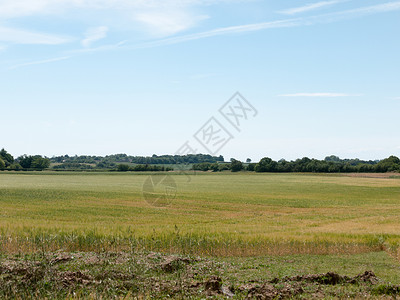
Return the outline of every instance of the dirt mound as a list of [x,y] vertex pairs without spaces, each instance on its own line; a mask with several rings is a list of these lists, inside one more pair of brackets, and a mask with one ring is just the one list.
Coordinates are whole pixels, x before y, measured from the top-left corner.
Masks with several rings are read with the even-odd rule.
[[257,287],[258,286],[253,286],[248,292],[247,298],[252,299],[279,299],[290,298],[303,293],[304,291],[302,287],[298,284],[286,284],[282,287],[276,287],[271,284],[267,283],[261,286]]
[[327,272],[329,273],[321,274],[314,274],[306,275],[291,277],[284,277],[282,281],[288,282],[292,281],[301,282],[306,282],[322,284],[327,285],[334,285],[347,282],[351,279],[350,278],[346,276],[342,276],[336,273],[332,272]]
[[374,273],[375,272],[370,271],[366,271],[362,274],[360,274],[356,276],[350,281],[351,283],[362,282],[373,284],[379,283],[378,282],[379,280]]
[[204,284],[206,292],[209,295],[218,294],[222,293],[222,280],[220,277],[216,276],[213,276],[207,280]]
[[380,280],[376,276],[372,271],[365,271],[364,273],[356,275],[356,276],[351,278],[347,276],[343,276],[338,274],[334,272],[330,272],[323,274],[316,274],[300,275],[292,277],[285,277],[281,279],[276,278],[270,281],[270,283],[287,282],[302,282],[315,283],[325,285],[332,285],[349,283],[353,284],[361,282],[366,283],[375,284]]
[[171,257],[167,257],[164,262],[160,264],[161,269],[166,272],[172,273],[184,268],[186,265],[191,263],[192,261],[188,258],[183,258],[175,256],[169,256]]
[[207,296],[213,296],[218,294],[222,294],[228,297],[233,297],[234,295],[233,291],[229,288],[225,286],[223,286],[221,278],[217,276],[213,276],[208,279],[208,280],[204,282],[204,286],[205,290]]
[[400,295],[400,287],[399,285],[383,284],[381,285],[380,285],[373,287],[372,292],[375,295],[385,295],[392,296],[394,300],[395,299],[399,299],[396,297]]
[[[334,272],[330,272],[323,274],[315,274],[301,275],[292,277],[276,278],[262,285],[253,284],[245,284],[238,288],[239,291],[248,291],[247,297],[250,299],[281,299],[294,297],[303,293],[304,293],[303,288],[307,286],[335,285],[340,284],[349,284],[366,283],[375,285],[379,280],[372,271],[368,271],[351,278],[346,276],[342,276]],[[393,294],[393,289],[389,291]]]
[[70,271],[66,271],[59,274],[58,275],[59,279],[63,284],[65,286],[70,286],[76,284],[82,284],[86,285],[92,282],[93,281],[91,277],[79,271],[75,272]]
[[60,253],[55,257],[50,260],[50,264],[53,265],[60,263],[64,263],[70,261],[75,258],[71,255],[66,253]]

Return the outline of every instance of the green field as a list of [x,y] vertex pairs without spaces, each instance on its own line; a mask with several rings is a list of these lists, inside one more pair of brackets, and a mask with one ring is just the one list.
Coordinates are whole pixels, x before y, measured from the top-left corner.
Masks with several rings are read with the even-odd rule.
[[256,255],[274,253],[319,253],[361,252],[386,248],[395,251],[400,241],[400,179],[356,178],[341,176],[307,175],[297,174],[201,173],[191,177],[190,183],[185,175],[173,175],[177,188],[177,196],[168,207],[153,207],[143,199],[142,190],[143,184],[148,175],[143,174],[97,173],[1,173],[0,178],[0,230],[3,250],[12,251],[14,246],[18,249],[34,246],[41,239],[48,239],[47,247],[66,247],[72,250],[87,250],[95,243],[107,247],[122,247],[134,242],[143,247],[186,253],[227,256],[232,255]]
[[[400,283],[400,270],[398,262],[400,255],[400,180],[396,178],[363,178],[338,175],[230,173],[202,173],[192,174],[189,181],[186,175],[171,175],[177,186],[176,198],[166,207],[155,207],[145,201],[142,192],[143,184],[150,174],[126,173],[60,173],[44,172],[20,173],[2,172],[0,178],[0,252],[4,255],[62,252],[140,252],[147,251],[214,258],[220,261],[250,264],[253,272],[257,272],[253,264],[262,265],[261,260],[272,257],[290,257],[298,263],[288,269],[280,269],[273,274],[277,276],[293,275],[297,272],[344,270],[343,261],[357,260],[354,266],[348,264],[347,273],[353,276],[364,268],[373,269],[382,278],[391,282]],[[163,178],[163,173],[153,176]]]

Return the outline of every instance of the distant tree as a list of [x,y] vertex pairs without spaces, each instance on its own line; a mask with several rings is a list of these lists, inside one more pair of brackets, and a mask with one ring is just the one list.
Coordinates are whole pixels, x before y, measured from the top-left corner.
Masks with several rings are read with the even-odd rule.
[[260,160],[260,161],[255,167],[255,171],[258,172],[276,172],[277,170],[277,162],[273,161],[271,158],[265,157]]
[[338,156],[333,155],[329,156],[325,157],[325,158],[324,160],[328,162],[340,162],[340,158]]
[[214,163],[210,165],[210,169],[214,172],[216,172],[220,171],[218,163]]
[[251,163],[252,160],[249,158],[247,158],[246,161],[246,163]]
[[119,164],[117,167],[117,171],[121,172],[125,172],[130,170],[130,169],[129,165],[125,164]]
[[243,166],[242,162],[235,159],[231,159],[231,162],[230,167],[232,172],[237,172],[243,170]]
[[4,148],[0,150],[0,157],[4,162],[6,166],[6,167],[12,164],[13,162],[14,164],[14,157],[10,154],[9,154]]
[[50,165],[50,160],[39,155],[37,155],[33,157],[31,165],[31,168],[37,170],[42,170],[47,169]]
[[377,172],[388,172],[399,171],[400,169],[400,160],[398,157],[394,156],[390,156],[390,157],[385,159],[381,161],[376,165],[375,170]]
[[18,157],[17,160],[22,167],[22,168],[27,169],[31,168],[31,166],[33,158],[32,156],[23,155],[23,156]]
[[225,171],[230,169],[230,164],[226,163],[221,163],[223,164],[219,164],[219,171]]
[[22,166],[18,163],[14,163],[10,165],[9,168],[9,169],[14,170],[16,170],[17,171],[22,169]]
[[250,171],[254,171],[255,169],[255,165],[257,165],[253,163],[249,163],[247,167],[247,170]]
[[6,166],[4,161],[1,157],[0,159],[0,170],[4,170]]
[[43,158],[42,156],[38,155],[33,156],[23,155],[24,156],[20,156],[17,160],[19,164],[22,168],[27,169],[43,170],[49,167],[50,165],[50,160],[47,158]]

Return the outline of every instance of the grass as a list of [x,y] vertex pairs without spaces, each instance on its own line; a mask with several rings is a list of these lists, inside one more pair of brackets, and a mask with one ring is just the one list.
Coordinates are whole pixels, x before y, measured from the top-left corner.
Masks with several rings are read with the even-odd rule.
[[201,173],[191,177],[190,183],[185,175],[172,175],[177,187],[177,196],[168,207],[153,207],[143,199],[142,188],[148,174],[126,173],[33,173],[0,173],[0,250],[11,253],[19,250],[34,251],[45,245],[49,250],[64,249],[71,251],[89,251],[96,247],[115,250],[136,247],[143,249],[216,256],[242,256],[272,254],[314,254],[359,253],[386,249],[396,256],[400,237],[400,223],[398,219],[400,212],[400,180],[300,174]]
[[[144,173],[0,172],[0,298],[86,298],[135,297],[140,298],[165,297],[201,299],[210,292],[206,290],[208,280],[217,275],[225,287],[231,287],[236,299],[246,298],[251,292],[249,285],[262,284],[281,277],[271,288],[283,293],[286,287],[299,291],[298,283],[286,282],[283,278],[305,274],[319,274],[333,271],[343,275],[354,276],[367,270],[373,270],[380,280],[377,284],[344,284],[337,286],[302,283],[303,292],[292,296],[303,298],[327,298],[396,296],[400,291],[399,245],[400,241],[400,178],[361,178],[338,175],[226,173],[198,173],[189,177],[175,173],[169,173],[177,188],[176,196],[168,207],[154,207],[143,199],[142,187],[149,175]],[[178,262],[178,268],[170,273],[159,267],[170,258],[168,253],[189,257],[190,264]],[[54,264],[54,257],[65,255],[71,258]],[[159,173],[152,175],[155,182],[167,176]],[[211,295],[217,298],[227,297],[219,291]],[[162,194],[166,191],[162,188],[155,191]]]
[[[203,299],[207,296],[220,299],[227,299],[223,291],[228,289],[235,299],[246,299],[251,290],[264,284],[274,282],[271,286],[279,291],[289,286],[291,290],[298,290],[292,296],[296,298],[362,298],[385,295],[397,295],[400,288],[392,283],[400,281],[400,274],[394,261],[383,252],[376,252],[353,255],[309,255],[267,256],[248,258],[208,258],[189,256],[173,256],[150,252],[75,252],[37,253],[28,255],[0,256],[0,298],[5,299],[33,299],[42,298],[63,299],[67,298],[116,299],[186,298]],[[377,281],[372,284],[367,282],[360,282],[336,284],[324,284],[304,279],[299,282],[284,279],[295,277],[300,274],[325,274],[329,272],[337,272],[351,278],[374,267]],[[207,290],[207,283],[213,278],[219,278],[224,289]]]

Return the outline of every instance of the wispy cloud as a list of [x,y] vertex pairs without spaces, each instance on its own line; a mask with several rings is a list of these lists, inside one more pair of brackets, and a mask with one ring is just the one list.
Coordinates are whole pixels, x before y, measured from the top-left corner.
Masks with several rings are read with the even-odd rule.
[[9,68],[10,70],[33,65],[37,65],[51,63],[60,61],[69,59],[72,57],[68,56],[63,56],[65,57],[61,57],[49,59],[44,60],[36,61],[29,62],[15,65]]
[[[178,10],[184,8],[196,6],[204,6],[227,2],[243,2],[244,0],[94,0],[12,0],[0,0],[0,17],[5,18],[11,18],[36,15],[60,14],[64,14],[68,11],[74,9],[87,10],[93,13],[96,10],[105,10],[109,12],[113,10],[118,11],[127,11],[135,13],[139,10],[150,10],[154,9],[162,11],[173,9]],[[254,1],[252,0],[245,0],[248,1]]]
[[[212,37],[217,36],[250,32],[276,28],[285,28],[305,26],[309,26],[326,23],[335,22],[346,19],[350,19],[375,14],[400,10],[400,1],[394,1],[376,5],[361,7],[353,9],[307,17],[286,19],[275,21],[224,27],[202,32],[191,34],[156,40],[140,44],[132,45],[127,45],[126,41],[113,45],[107,45],[94,48],[78,49],[73,51],[63,52],[69,55],[99,51],[105,51],[119,49],[135,49],[156,47]],[[31,38],[31,42],[39,42],[53,44],[69,41],[64,38],[38,34],[37,39]],[[20,66],[57,61],[58,59],[51,59],[49,60],[19,65]],[[95,40],[90,39],[84,44],[89,45]],[[326,96],[331,93],[310,93],[313,94],[321,94]],[[30,41],[28,33],[25,42]],[[0,42],[2,41],[1,36],[1,31],[2,27],[0,27]],[[100,33],[97,37],[101,36]],[[186,0],[190,2],[192,0]],[[22,38],[17,40],[23,40]]]
[[338,97],[354,97],[363,96],[360,94],[355,94],[337,93],[295,93],[291,94],[287,94],[277,95],[280,97],[327,97],[331,98]]
[[150,42],[135,46],[132,48],[141,48],[163,46],[163,45],[174,44],[188,41],[195,40],[217,36],[224,35],[242,33],[261,30],[265,29],[276,28],[291,27],[300,26],[302,23],[301,19],[292,19],[288,20],[284,20],[252,24],[235,26],[225,27],[203,32],[164,39]]
[[89,28],[85,34],[85,39],[83,39],[81,43],[82,43],[83,47],[88,48],[92,45],[91,44],[95,42],[105,38],[109,29],[105,26],[99,26],[101,27]]
[[203,32],[163,39],[146,43],[139,45],[129,47],[132,48],[141,48],[154,47],[179,43],[206,38],[223,35],[243,33],[276,28],[285,28],[305,26],[311,26],[317,24],[336,22],[344,19],[348,19],[360,17],[368,15],[393,11],[400,10],[400,1],[396,1],[377,5],[362,7],[354,9],[308,17],[302,18],[296,18],[267,22],[225,27]]
[[341,2],[343,2],[343,0],[335,0],[333,1],[324,1],[313,3],[312,3],[299,7],[292,8],[280,11],[279,12],[279,13],[288,15],[292,15],[311,11],[327,7],[332,6]]
[[[19,64],[14,65],[8,68],[9,70],[18,69],[16,68],[26,67],[34,65],[47,64],[69,59],[81,54],[96,52],[105,51],[115,50],[115,49],[119,48],[126,43],[126,41],[122,41],[116,44],[105,45],[94,48],[87,48],[75,50],[68,51],[64,52],[66,56],[35,61]],[[0,50],[1,52],[1,47]]]
[[400,10],[400,1],[395,1],[393,2],[389,2],[381,4],[363,7],[352,9],[330,14],[322,15],[322,17],[335,17],[338,18],[333,20],[335,20],[342,19],[340,18],[345,18],[360,17],[373,14],[382,13]]
[[[177,33],[192,27],[205,18],[202,14],[198,15],[192,7],[214,4],[226,1],[227,0],[111,0],[20,0],[0,0],[0,19],[4,20],[29,16],[42,16],[51,15],[51,16],[72,14],[79,11],[78,16],[82,18],[88,16],[92,19],[97,12],[101,18],[103,12],[107,12],[107,19],[112,25],[121,22],[137,29],[143,29],[159,37]],[[242,0],[230,0],[233,1],[244,1]]]
[[96,47],[86,48],[77,49],[73,50],[66,51],[63,53],[69,54],[67,55],[78,54],[91,53],[104,51],[108,51],[115,50],[119,48],[122,48],[123,45],[126,44],[127,40],[126,40],[113,44],[107,44]]
[[134,19],[138,22],[142,24],[152,35],[161,36],[169,36],[188,29],[192,27],[200,21],[208,18],[208,16],[203,15],[197,16],[190,13],[184,10],[166,10],[162,11],[156,10],[149,10],[151,11],[146,11],[135,14]]
[[39,44],[54,45],[66,43],[72,40],[65,37],[30,31],[24,30],[5,27],[0,27],[0,42],[4,42],[16,44]]

